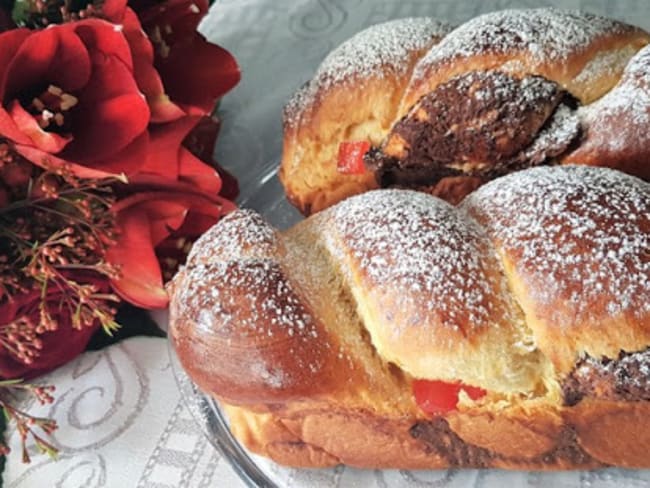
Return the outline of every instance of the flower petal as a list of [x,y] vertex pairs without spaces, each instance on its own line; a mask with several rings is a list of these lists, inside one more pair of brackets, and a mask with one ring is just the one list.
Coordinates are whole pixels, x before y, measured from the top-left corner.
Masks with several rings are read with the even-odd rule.
[[149,134],[145,132],[138,137],[120,151],[97,161],[93,159],[84,161],[87,164],[92,163],[93,167],[106,173],[112,175],[117,175],[124,174],[127,176],[137,173],[146,162],[149,148]]
[[151,240],[154,247],[167,238],[170,234],[181,226],[191,204],[190,199],[184,198],[184,194],[177,194],[153,191],[145,193],[137,193],[120,201],[113,207],[113,211],[124,212],[129,212],[136,207],[138,212],[144,212],[147,216],[151,231]]
[[88,160],[95,161],[111,156],[122,150],[145,132],[149,116],[148,106],[139,94],[126,94],[99,103],[89,109],[74,114],[74,125],[76,129],[74,141],[68,146],[62,156],[67,159],[83,162]]
[[44,82],[58,86],[69,93],[79,90],[87,83],[90,76],[91,68],[89,55],[86,47],[73,30],[64,26],[56,26],[36,32],[26,38],[14,56],[8,68],[6,83],[4,87],[4,99],[12,98],[26,90],[41,89]]
[[221,47],[210,43],[202,36],[198,32],[194,32],[192,36],[172,45],[169,55],[165,58],[157,56],[155,64],[163,81],[166,91],[175,102],[202,110],[206,114],[212,110],[216,101],[236,85],[240,79],[240,70],[238,64],[230,53]]
[[136,15],[131,9],[127,9],[124,16],[124,35],[130,46],[134,65],[134,75],[138,86],[145,96],[150,107],[151,113],[151,122],[158,123],[173,121],[185,115],[184,111],[170,100],[166,94],[160,77],[153,64],[154,57],[153,48],[149,39],[144,32]]
[[9,112],[16,126],[22,133],[30,138],[32,143],[40,150],[50,153],[57,153],[63,150],[72,139],[71,137],[65,137],[55,133],[46,131],[41,128],[35,118],[23,108],[16,99],[10,105]]
[[19,48],[23,43],[33,32],[26,28],[22,28],[0,33],[0,44],[3,48],[0,52],[0,98],[4,99],[6,78],[8,72],[8,68]]
[[[120,57],[100,51],[93,58],[93,72],[90,80],[79,97],[80,110],[73,111],[73,125],[75,129],[75,141],[67,147],[63,157],[73,160],[81,161],[87,158],[97,160],[111,156],[122,149],[145,131],[149,120],[149,110],[146,102],[137,88],[131,68],[123,63]],[[116,40],[128,49],[126,42],[122,36],[118,35]]]
[[31,144],[32,140],[20,131],[11,115],[0,106],[0,135],[14,142],[22,144]]
[[75,175],[80,178],[104,178],[118,175],[117,174],[107,173],[103,171],[79,165],[57,157],[32,146],[27,146],[18,144],[13,147],[16,152],[36,165],[44,169],[61,168],[66,167]]
[[38,357],[33,360],[32,364],[28,365],[15,357],[3,348],[0,354],[0,377],[4,379],[20,378],[26,380],[42,375],[63,365],[75,358],[84,351],[92,336],[100,326],[99,322],[89,327],[84,327],[80,330],[72,328],[68,318],[67,323],[60,324],[56,331],[46,332],[38,337],[42,342],[42,348]]
[[141,173],[160,175],[173,180],[177,179],[180,172],[179,152],[183,141],[195,125],[199,122],[200,118],[196,116],[187,116],[169,123],[161,125],[155,125],[150,128],[151,144],[149,156],[147,163],[141,169]]
[[[220,126],[220,121],[216,117],[210,116],[204,116],[185,139],[183,145],[196,157],[211,167],[215,168],[219,176],[221,187],[218,191],[225,199],[235,200],[239,193],[239,188],[237,180],[223,168],[218,165],[214,160],[214,150]],[[181,173],[186,175],[190,171],[184,171],[181,164]]]
[[104,18],[109,21],[115,24],[122,24],[124,20],[125,13],[127,8],[127,0],[104,0],[101,6],[101,12]]
[[200,160],[184,147],[181,147],[179,152],[180,170],[179,178],[183,181],[187,182],[207,192],[218,194],[221,189],[221,179],[219,173],[213,168]]
[[61,27],[71,26],[79,37],[83,42],[90,53],[97,53],[90,58],[93,63],[97,63],[99,57],[109,57],[118,59],[131,71],[133,67],[130,49],[119,27],[109,22],[98,19],[89,19],[67,24],[65,24]]
[[194,240],[203,234],[219,220],[223,216],[237,209],[235,204],[222,198],[219,206],[213,205],[194,205],[188,213],[181,227],[174,232],[174,236],[183,236]]
[[113,290],[125,300],[137,306],[149,309],[167,307],[168,297],[163,285],[161,269],[152,244],[152,236],[146,211],[140,211],[136,208],[131,211],[120,212],[117,217],[117,224],[120,231],[116,245],[109,248],[106,254],[106,261],[120,267],[120,277],[112,281]]

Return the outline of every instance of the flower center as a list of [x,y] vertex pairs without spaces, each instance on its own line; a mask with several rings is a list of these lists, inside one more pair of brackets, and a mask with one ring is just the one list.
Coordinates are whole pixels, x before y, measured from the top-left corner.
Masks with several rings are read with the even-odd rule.
[[60,88],[54,85],[49,85],[48,88],[39,95],[33,98],[26,108],[35,118],[42,129],[53,132],[62,133],[68,133],[70,124],[69,111],[78,104],[78,99],[74,96],[65,92]]

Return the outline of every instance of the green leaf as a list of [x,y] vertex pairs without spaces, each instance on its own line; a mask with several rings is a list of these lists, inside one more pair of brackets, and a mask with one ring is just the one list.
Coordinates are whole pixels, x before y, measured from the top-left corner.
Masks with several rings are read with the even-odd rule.
[[25,1],[18,0],[13,4],[13,8],[10,10],[14,21],[18,26],[24,26],[29,19],[30,12],[29,9],[29,3]]

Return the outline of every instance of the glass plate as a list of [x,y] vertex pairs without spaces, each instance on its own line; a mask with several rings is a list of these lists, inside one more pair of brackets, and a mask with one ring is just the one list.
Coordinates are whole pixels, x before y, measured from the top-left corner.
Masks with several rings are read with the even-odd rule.
[[[217,159],[239,179],[241,191],[240,206],[254,208],[278,228],[287,228],[301,218],[297,211],[287,202],[276,175],[282,147],[281,111],[284,103],[296,88],[311,77],[320,62],[330,50],[366,26],[394,18],[429,15],[457,24],[484,12],[507,8],[549,6],[583,9],[621,19],[650,29],[650,2],[634,0],[448,0],[217,0],[200,28],[207,38],[229,49],[237,58],[242,68],[243,80],[221,103],[218,111],[223,123],[216,151]],[[281,467],[244,449],[230,434],[227,421],[215,400],[201,392],[184,373],[171,346],[170,356],[179,387],[193,416],[211,442],[224,456],[243,480],[250,486],[301,486],[418,487],[560,487],[635,487],[650,486],[650,471],[616,470],[553,473],[462,470],[421,471],[385,470],[360,470],[343,467],[331,469],[292,469]]]

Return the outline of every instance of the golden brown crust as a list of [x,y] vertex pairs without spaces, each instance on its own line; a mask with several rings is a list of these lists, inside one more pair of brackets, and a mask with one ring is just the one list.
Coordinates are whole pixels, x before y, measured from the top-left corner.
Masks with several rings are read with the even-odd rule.
[[298,90],[285,109],[283,154],[279,175],[289,200],[305,215],[314,213],[348,197],[377,187],[374,175],[370,171],[360,175],[343,175],[337,172],[338,143],[346,140],[363,141],[379,144],[395,117],[401,96],[405,89],[416,61],[427,49],[451,29],[448,25],[429,18],[407,18],[376,25],[361,32],[337,48],[324,61],[314,79]]
[[324,214],[331,217],[323,230],[332,253],[339,262],[362,320],[379,355],[416,378],[427,378],[430,371],[436,371],[440,380],[455,381],[462,369],[464,382],[502,392],[534,390],[537,379],[529,375],[529,368],[536,368],[540,359],[525,348],[514,345],[526,341],[526,334],[517,326],[524,321],[507,291],[507,286],[486,234],[472,219],[459,213],[449,204],[419,192],[384,190],[372,192],[342,202]]
[[[401,116],[424,95],[430,92],[441,83],[461,73],[500,69],[515,76],[538,75],[557,83],[585,104],[600,97],[614,86],[620,77],[627,60],[637,51],[650,41],[650,36],[641,29],[621,22],[587,13],[549,8],[526,10],[505,10],[482,15],[465,23],[450,34],[436,48],[429,51],[414,69],[414,75],[402,101],[400,112]],[[606,59],[610,69],[598,70],[589,65],[600,57]],[[619,56],[624,62],[614,62]]]
[[[423,193],[401,190],[382,190],[360,195],[305,220],[284,233],[276,232],[254,214],[244,211],[228,216],[198,242],[187,263],[171,284],[170,335],[184,368],[199,386],[229,405],[234,435],[251,448],[284,464],[322,466],[341,462],[364,467],[435,468],[451,466],[520,469],[590,468],[607,465],[650,466],[649,454],[638,447],[637,438],[647,445],[646,434],[650,406],[646,388],[650,358],[650,259],[650,184],[613,170],[583,166],[555,166],[517,172],[484,185],[457,208]],[[417,407],[412,391],[415,379],[457,382],[486,389],[486,395],[474,400],[461,391],[457,411],[431,419]],[[229,243],[215,242],[221,228]]]
[[465,200],[461,206],[477,219],[490,235],[501,258],[512,294],[526,317],[527,327],[532,330],[539,348],[561,374],[568,374],[582,355],[615,358],[620,351],[641,351],[650,341],[650,316],[648,275],[650,268],[644,249],[650,244],[650,186],[639,179],[617,172],[580,166],[538,168],[509,175],[483,186]]
[[650,422],[650,404],[645,402],[586,401],[574,407],[550,408],[543,406],[497,412],[456,412],[445,417],[398,419],[377,417],[367,412],[307,411],[288,417],[278,414],[257,414],[245,409],[224,405],[234,434],[251,451],[269,457],[280,464],[305,467],[323,467],[343,464],[363,468],[437,469],[450,468],[490,468],[525,470],[551,470],[584,469],[612,466],[646,469],[650,464],[647,451]]
[[[349,196],[383,186],[407,187],[421,189],[435,187],[444,177],[477,176],[485,181],[505,173],[540,164],[551,164],[558,161],[616,168],[650,180],[647,127],[650,99],[646,80],[640,84],[637,76],[637,94],[626,104],[616,103],[634,82],[629,80],[626,86],[614,88],[631,58],[650,41],[650,34],[639,28],[614,20],[586,13],[548,8],[494,12],[472,19],[444,36],[442,30],[430,47],[420,46],[403,55],[403,66],[408,67],[397,75],[391,68],[377,75],[355,76],[352,69],[334,83],[323,83],[321,71],[305,88],[299,91],[285,113],[283,158],[280,174],[288,199],[306,215],[319,211]],[[527,121],[498,120],[490,127],[491,107],[475,104],[480,110],[474,116],[462,113],[463,100],[447,102],[437,90],[460,77],[493,73],[525,81],[539,75],[571,101],[548,113],[527,111]],[[442,108],[431,116],[441,123],[439,143],[429,146],[430,133],[421,142],[425,145],[418,157],[405,150],[403,134],[394,131],[427,95],[433,97]],[[338,174],[335,163],[338,145],[343,140],[368,140],[387,162],[378,166],[369,157],[366,166],[371,169],[360,175]],[[527,142],[516,155],[501,153],[499,133],[506,142]],[[457,186],[451,194],[443,184],[435,194],[456,203],[465,186]],[[449,151],[450,137],[455,134],[477,138],[459,141],[460,151]],[[644,118],[630,110],[609,111],[613,99],[618,108],[634,105],[641,108]],[[573,112],[575,99],[586,106],[580,110],[581,121]],[[526,121],[544,125],[539,131],[528,131]],[[502,111],[513,115],[513,109],[500,101]],[[571,118],[562,125],[560,110]],[[460,121],[447,121],[458,111]],[[545,104],[535,99],[534,106],[541,107]],[[400,170],[391,170],[395,160]],[[425,126],[424,133],[436,131]],[[380,31],[383,27],[379,25],[370,29]],[[648,73],[647,64],[640,73]]]
[[576,150],[564,157],[563,162],[591,165],[613,167],[650,181],[650,133],[647,128],[650,120],[650,47],[646,47],[632,58],[618,84],[602,98],[591,105],[580,110],[585,135],[583,141]]
[[567,409],[565,416],[574,427],[581,447],[593,457],[600,460],[605,464],[631,468],[647,468],[649,464],[647,447],[650,443],[650,405],[646,402],[613,402],[598,400],[591,401],[587,400],[571,409]]

